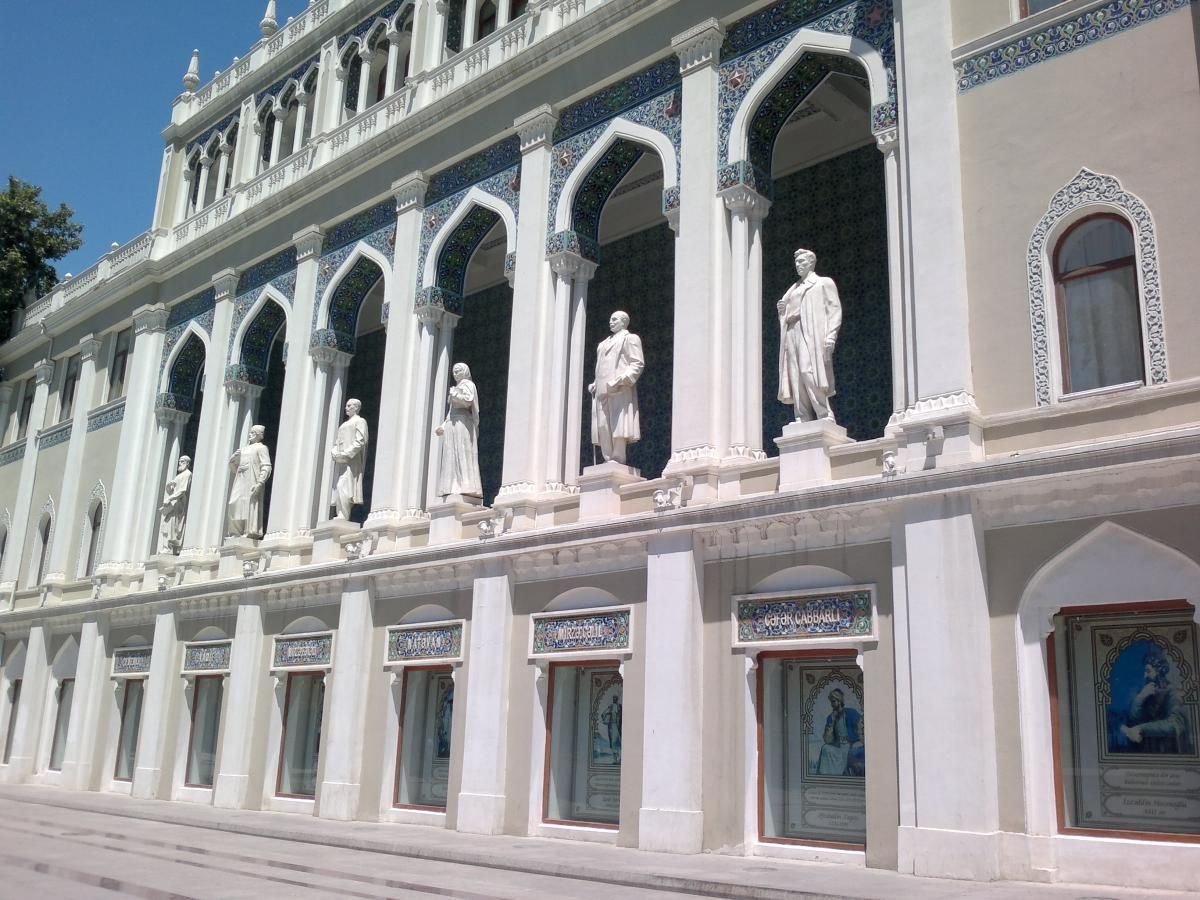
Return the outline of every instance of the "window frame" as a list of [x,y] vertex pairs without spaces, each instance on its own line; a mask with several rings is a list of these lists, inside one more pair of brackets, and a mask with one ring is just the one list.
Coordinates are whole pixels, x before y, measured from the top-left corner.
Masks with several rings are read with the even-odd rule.
[[[324,721],[325,683],[329,670],[323,667],[315,668],[287,669],[284,702],[282,711],[279,747],[276,768],[276,777],[274,797],[284,799],[315,801],[316,795],[321,783],[314,772],[314,791],[312,795],[283,792],[281,788],[282,780],[282,772],[285,760],[288,723],[288,717],[290,709],[290,696],[294,676],[319,676],[321,680],[321,716]],[[317,765],[319,769],[322,740],[324,736],[324,728],[322,724],[322,734],[317,743]]]
[[[66,722],[62,720],[62,700],[67,684],[71,685],[71,698],[73,707],[76,676],[72,675],[58,679],[55,701],[55,721],[51,736],[49,752],[47,759],[47,771],[54,772],[61,772],[64,764],[67,747],[66,742],[70,739],[69,724],[70,709],[68,709]],[[64,758],[59,760],[56,768],[54,764],[54,755],[58,741],[60,726],[63,731],[63,748]]]
[[62,381],[59,390],[59,405],[58,423],[72,419],[78,399],[78,392],[81,369],[81,354],[77,353],[64,360]]
[[[114,332],[111,352],[109,358],[107,385],[107,403],[125,397],[127,393],[128,371],[129,360],[133,353],[134,335],[134,329],[132,325]],[[121,367],[120,393],[114,393],[114,384],[118,361]],[[121,340],[124,335],[128,335],[128,345],[127,350],[121,351]]]
[[1055,0],[1055,4],[1045,9],[1033,13],[1029,12],[1029,0],[1019,0],[1018,13],[1021,20],[1034,16],[1049,12],[1054,9],[1054,5],[1061,5],[1068,0]]
[[[445,813],[448,805],[436,806],[420,804],[406,804],[399,801],[401,782],[401,767],[405,731],[404,727],[408,690],[408,677],[411,672],[425,671],[434,674],[448,674],[452,676],[456,667],[452,664],[430,664],[426,665],[404,665],[401,681],[401,701],[398,713],[398,722],[394,780],[392,796],[392,809],[425,811]],[[454,752],[454,734],[451,730],[451,760]]]
[[121,753],[124,742],[125,731],[128,726],[127,716],[130,693],[129,688],[132,683],[137,682],[142,685],[139,689],[142,693],[142,705],[139,709],[139,717],[138,729],[140,734],[141,719],[144,709],[147,676],[132,678],[123,678],[120,717],[120,724],[113,767],[113,781],[124,783],[132,783],[136,771],[137,747],[135,742],[133,754],[130,764],[131,773],[129,777],[125,777],[118,775],[121,763]]
[[21,399],[17,407],[16,435],[14,441],[18,442],[27,439],[36,389],[36,377],[30,377],[23,382]]
[[9,719],[6,725],[6,738],[2,756],[0,759],[4,765],[8,765],[11,760],[13,745],[16,735],[16,726],[22,692],[23,677],[18,677],[11,680],[10,685]]
[[214,754],[220,750],[220,727],[224,712],[225,674],[220,673],[216,674],[195,675],[193,680],[188,743],[184,762],[183,775],[183,787],[188,788],[211,789],[215,787],[216,768],[214,764],[213,782],[206,784],[188,781],[194,749],[196,734],[196,715],[199,704],[199,698],[200,682],[207,680],[216,680],[219,685],[219,692],[217,722],[217,747]]

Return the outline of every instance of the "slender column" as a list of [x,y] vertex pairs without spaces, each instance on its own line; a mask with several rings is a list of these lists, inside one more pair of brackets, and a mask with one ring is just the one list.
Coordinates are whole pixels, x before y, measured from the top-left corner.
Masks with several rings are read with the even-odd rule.
[[11,589],[17,582],[28,536],[30,515],[37,464],[37,434],[44,422],[50,384],[54,371],[54,362],[43,358],[35,368],[35,391],[25,441],[25,449],[20,468],[17,491],[2,567],[0,571],[0,583]]
[[396,31],[389,31],[387,35],[388,45],[388,56],[384,92],[385,96],[396,90],[396,77],[400,61],[401,45],[400,47],[401,34]]
[[238,139],[235,143],[231,163],[233,170],[233,186],[237,187],[256,176],[256,161],[261,151],[259,131],[256,115],[255,96],[252,94],[242,102],[240,111]]
[[596,270],[596,264],[581,259],[581,264],[574,277],[568,360],[567,367],[566,424],[563,465],[563,482],[568,485],[575,485],[578,481],[582,435],[582,418],[585,372],[586,303],[589,283]]
[[574,278],[582,259],[574,253],[560,253],[551,258],[551,267],[555,274],[555,287],[553,304],[550,355],[550,376],[545,386],[548,406],[545,439],[543,482],[549,491],[564,483],[564,447],[568,417],[567,406],[568,359],[570,338],[570,323]]
[[263,618],[260,596],[253,595],[245,598],[239,606],[231,651],[230,670],[224,701],[225,709],[220,737],[219,769],[214,778],[213,805],[220,808],[245,808],[250,795],[248,790],[254,749],[257,702],[260,695],[259,686],[265,672]]
[[723,296],[720,243],[724,241],[724,222],[717,191],[718,77],[716,67],[725,29],[713,18],[674,38],[671,45],[679,57],[682,76],[682,107],[680,210],[676,244],[672,424],[672,455],[667,471],[714,464],[727,451],[729,423],[721,397],[728,375],[725,366],[728,339],[720,325],[726,300]]
[[371,670],[373,628],[374,624],[371,600],[367,578],[350,578],[342,594],[335,641],[334,664],[330,682],[329,723],[323,730],[326,736],[323,752],[323,779],[320,787],[318,815],[323,818],[353,821],[358,815],[362,772],[362,762]]
[[340,124],[341,110],[344,99],[344,71],[340,65],[338,44],[336,35],[322,44],[316,88],[316,102],[312,111],[314,137],[331,131]]
[[0,381],[0,446],[6,445],[9,428],[9,421],[12,410],[12,402],[15,386],[12,381]]
[[30,630],[26,643],[26,652],[17,717],[12,739],[13,744],[5,780],[10,783],[21,783],[32,773],[39,749],[38,745],[42,730],[42,720],[45,708],[46,691],[49,680],[48,637],[43,625],[35,624]]
[[510,21],[510,14],[511,0],[497,0],[497,30],[507,25]]
[[654,687],[645,694],[645,727],[641,808],[639,812],[639,848],[667,852],[695,853],[701,850],[703,829],[701,759],[695,749],[702,744],[702,647],[703,548],[699,538],[685,532],[653,539],[648,547],[646,624],[647,644],[656,650],[645,655],[646,684]]
[[321,426],[323,415],[316,393],[316,365],[300,350],[310,343],[319,260],[324,234],[318,226],[311,226],[293,235],[298,260],[296,285],[292,309],[286,324],[286,345],[295,352],[288,354],[293,364],[286,366],[279,426],[280,434],[267,436],[275,465],[271,507],[269,511],[268,533],[299,534],[312,526],[313,494],[322,440]]
[[165,750],[168,744],[166,739],[172,717],[170,708],[179,669],[176,616],[174,610],[156,615],[151,660],[151,668],[147,681],[136,755],[136,764],[131,791],[132,796],[140,798],[165,797],[162,773]]
[[101,706],[110,694],[110,681],[107,670],[107,653],[108,625],[94,617],[90,617],[82,623],[76,669],[76,680],[62,768],[62,786],[78,791],[91,789],[94,768],[100,764],[103,752],[97,739]]
[[409,461],[419,445],[411,427],[413,410],[420,396],[416,388],[418,330],[424,330],[413,313],[421,227],[427,182],[422,172],[416,172],[392,184],[397,206],[396,240],[392,276],[385,281],[386,325],[387,330],[384,359],[383,382],[378,422],[372,507],[368,523],[399,518],[413,505],[410,500],[413,495],[408,487]]
[[226,181],[232,148],[228,143],[221,143],[219,150],[219,156],[217,180],[215,199],[220,200],[225,196],[226,190]]
[[284,119],[286,115],[286,110],[280,103],[274,103],[272,111],[274,122],[272,130],[271,147],[269,161],[269,167],[274,167],[278,162],[280,158]]
[[890,129],[876,135],[879,148],[884,155],[887,227],[888,233],[889,299],[893,395],[893,416],[902,413],[915,399],[909,391],[915,377],[911,369],[912,355],[908,350],[910,343],[910,319],[904,300],[905,295],[904,256],[901,220],[901,176],[898,153],[899,143],[897,129]]
[[478,18],[478,14],[479,0],[466,0],[465,7],[463,29],[463,42],[462,49],[466,49],[477,42]]
[[298,103],[297,116],[291,151],[294,154],[300,151],[304,145],[304,131],[307,124],[308,108],[311,96],[305,92],[298,92],[297,97]]
[[200,211],[208,205],[206,201],[207,188],[210,171],[213,160],[207,156],[202,156],[200,162],[199,186],[196,197],[195,210]]
[[194,170],[188,166],[185,158],[182,176],[181,192],[178,198],[175,216],[175,224],[179,224],[189,217],[190,212],[193,181],[195,174]]
[[551,164],[551,140],[557,118],[549,106],[543,106],[515,120],[522,151],[520,190],[521,215],[517,224],[516,259],[513,299],[513,320],[525,326],[511,330],[504,458],[500,496],[526,494],[538,491],[545,482],[542,455],[545,444],[546,420],[551,411],[543,387],[550,382],[553,289],[552,276],[546,257],[546,226]]
[[[77,522],[81,487],[80,483],[86,440],[87,415],[95,395],[96,373],[96,359],[102,343],[89,334],[80,343],[80,372],[76,390],[70,438],[64,468],[57,512],[63,538],[56,541],[49,551],[47,581],[55,580],[59,582],[71,580],[67,571],[72,541],[66,536],[77,534]],[[106,508],[103,513],[106,517],[110,511]]]
[[224,385],[237,273],[227,268],[213,277],[216,294],[213,329],[205,361],[203,403],[200,411],[201,421],[193,469],[193,480],[185,531],[183,556],[195,556],[214,552],[221,544],[228,483],[228,461],[233,449],[237,406],[228,401]]
[[446,0],[434,0],[433,7],[435,13],[431,31],[431,39],[427,48],[424,70],[429,70],[437,67],[443,62],[447,54],[448,26],[448,19],[449,7]]
[[153,464],[157,459],[157,470],[154,476],[155,489],[143,492],[141,511],[138,517],[142,531],[139,545],[148,546],[148,552],[152,555],[159,553],[159,527],[161,523],[160,506],[164,488],[168,480],[174,476],[180,453],[180,448],[183,432],[191,416],[200,414],[196,411],[190,414],[164,406],[156,405],[155,413],[157,424],[154,434],[154,442],[148,457]]
[[356,114],[361,114],[369,106],[368,95],[371,85],[371,68],[376,55],[374,51],[359,52],[361,63],[359,77],[359,88],[358,92]]
[[486,564],[474,580],[469,640],[468,684],[461,696],[469,697],[464,718],[462,781],[458,804],[457,831],[468,833],[499,834],[503,829],[506,800],[507,751],[509,708],[513,583],[511,575],[496,562]]
[[318,447],[320,454],[317,467],[319,489],[315,498],[316,522],[322,522],[329,518],[330,499],[332,492],[332,457],[329,451],[340,420],[344,398],[346,372],[351,358],[349,354],[327,348],[313,348],[311,353],[319,368],[318,379],[325,417]]
[[438,500],[437,489],[440,438],[434,432],[444,418],[449,386],[453,332],[459,317],[443,310],[438,330],[436,356],[431,403],[427,428],[428,442],[426,484],[426,509]]

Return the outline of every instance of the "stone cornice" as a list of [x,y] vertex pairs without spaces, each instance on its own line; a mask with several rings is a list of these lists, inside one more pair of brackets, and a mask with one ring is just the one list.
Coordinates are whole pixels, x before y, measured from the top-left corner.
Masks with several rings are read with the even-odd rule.
[[236,295],[238,276],[237,271],[232,268],[226,268],[214,274],[211,279],[215,294],[215,301],[219,302],[230,299]]
[[324,232],[319,226],[311,225],[295,233],[292,238],[297,254],[297,263],[310,259],[315,258],[321,253]]
[[558,123],[558,118],[552,106],[545,104],[514,119],[514,125],[520,140],[520,149],[522,154],[535,149],[550,147],[554,129]]
[[87,335],[79,342],[79,349],[81,362],[84,362],[95,359],[99,354],[102,344],[101,340],[91,335]]
[[146,332],[160,332],[165,331],[169,313],[166,307],[161,304],[140,307],[133,315],[134,335],[139,335]]
[[671,47],[679,58],[681,74],[685,75],[700,68],[713,66],[718,60],[718,55],[725,36],[725,29],[716,18],[711,18],[672,38]]
[[425,196],[428,186],[428,179],[423,171],[415,171],[394,182],[390,187],[395,200],[397,213],[399,215],[414,209],[423,209]]

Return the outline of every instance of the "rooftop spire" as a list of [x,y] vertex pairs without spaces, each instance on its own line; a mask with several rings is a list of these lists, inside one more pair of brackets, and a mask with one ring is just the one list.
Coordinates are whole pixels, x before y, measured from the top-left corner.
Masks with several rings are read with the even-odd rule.
[[199,50],[194,48],[187,71],[183,78],[183,82],[186,92],[192,92],[200,85],[199,65]]
[[271,37],[278,29],[278,25],[276,15],[276,0],[268,0],[265,13],[260,25],[260,30],[264,38]]

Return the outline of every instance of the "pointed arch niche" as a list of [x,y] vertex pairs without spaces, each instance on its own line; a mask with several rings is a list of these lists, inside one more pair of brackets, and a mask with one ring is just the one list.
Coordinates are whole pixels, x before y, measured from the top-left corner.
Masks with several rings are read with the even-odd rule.
[[[369,432],[364,471],[363,503],[352,511],[352,520],[362,523],[371,507],[383,374],[386,334],[383,309],[389,266],[382,254],[361,242],[350,253],[330,281],[320,301],[317,322],[322,326],[311,335],[309,352],[317,368],[317,392],[327,413],[321,448],[332,446],[339,423],[344,419],[344,403],[350,399],[357,399],[362,403],[361,415],[366,420]],[[320,489],[316,495],[315,521],[329,520],[333,469],[329,453],[323,453],[320,468]]]
[[505,433],[505,410],[509,369],[512,305],[511,267],[516,239],[516,216],[511,206],[477,186],[467,191],[441,226],[429,246],[417,300],[417,314],[420,320],[420,371],[428,376],[430,439],[424,494],[427,505],[443,500],[438,492],[441,440],[433,431],[445,419],[454,363],[466,363],[477,390],[481,412],[477,436],[483,502],[490,504],[500,489]]

